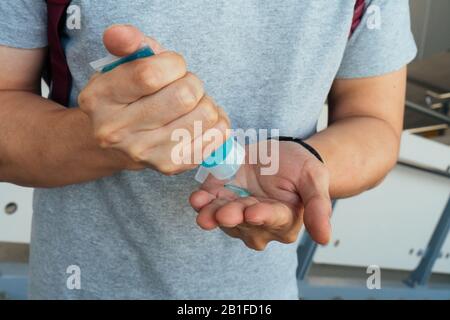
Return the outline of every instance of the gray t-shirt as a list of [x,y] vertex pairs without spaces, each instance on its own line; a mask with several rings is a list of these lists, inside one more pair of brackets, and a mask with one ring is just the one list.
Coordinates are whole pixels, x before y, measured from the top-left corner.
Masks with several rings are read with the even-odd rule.
[[[415,58],[416,48],[410,30],[408,0],[367,0],[369,8],[356,32],[348,39],[355,1],[303,0],[268,1],[252,0],[189,0],[105,0],[99,1],[75,0],[71,2],[81,9],[81,29],[67,30],[65,42],[66,53],[74,80],[71,95],[71,105],[76,107],[76,97],[93,73],[88,63],[106,55],[101,38],[103,30],[112,24],[127,23],[135,25],[170,49],[180,52],[186,57],[190,69],[204,80],[207,92],[227,111],[235,127],[263,129],[278,128],[282,135],[305,137],[313,134],[324,102],[335,78],[352,78],[376,76],[397,70]],[[35,190],[31,250],[31,298],[65,298],[69,299],[112,298],[191,298],[294,299],[299,296],[296,278],[297,258],[297,244],[271,243],[263,253],[247,249],[240,240],[230,238],[219,230],[206,233],[195,224],[196,213],[188,205],[189,194],[197,187],[192,172],[173,177],[166,177],[150,170],[139,172],[123,172],[93,182],[52,189]],[[46,47],[46,6],[44,0],[0,1],[0,44],[21,48]],[[81,290],[66,285],[68,278],[79,270],[81,274]]]

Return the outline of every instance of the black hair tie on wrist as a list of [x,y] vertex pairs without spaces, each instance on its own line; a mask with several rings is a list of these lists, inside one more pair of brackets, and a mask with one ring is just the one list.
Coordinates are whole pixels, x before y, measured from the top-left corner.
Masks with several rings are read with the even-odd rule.
[[322,158],[318,152],[313,147],[302,140],[303,139],[298,138],[282,136],[278,136],[280,137],[272,137],[269,139],[275,139],[281,141],[294,142],[299,144],[309,151],[312,154],[320,161],[323,163],[324,163],[323,159]]

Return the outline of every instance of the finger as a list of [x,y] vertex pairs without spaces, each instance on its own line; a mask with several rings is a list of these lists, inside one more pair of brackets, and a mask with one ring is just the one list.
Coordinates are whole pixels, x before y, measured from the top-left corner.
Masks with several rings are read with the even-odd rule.
[[[193,141],[196,137],[203,135],[203,129],[213,128],[215,124],[222,126],[224,125],[220,123],[218,124],[219,116],[218,110],[211,98],[205,96],[201,99],[196,108],[189,113],[166,125],[153,130],[147,130],[138,132],[134,132],[128,128],[119,130],[117,128],[109,130],[116,132],[111,139],[111,144],[122,143],[120,144],[128,145],[132,142],[137,145],[136,147],[141,150],[164,143],[171,141],[170,146],[178,145],[179,141],[172,141],[172,134],[178,130],[183,130],[183,134],[182,137],[186,136],[190,137],[189,143]],[[140,139],[141,143],[136,142],[138,136]],[[126,141],[128,136],[130,141]],[[152,142],[150,146],[148,142]],[[113,127],[116,127],[115,122]]]
[[204,95],[203,83],[200,79],[191,73],[187,73],[184,77],[172,83],[168,86],[152,95],[142,98],[123,109],[116,117],[117,127],[122,128],[126,127],[132,131],[149,130],[161,127],[177,119],[193,110],[197,105]]
[[296,214],[292,212],[291,208],[284,204],[279,202],[260,202],[248,207],[245,211],[245,222],[251,225],[263,226],[272,229],[276,230],[281,229],[288,227],[292,227]]
[[227,128],[230,128],[231,126],[231,122],[227,114],[224,110],[224,109],[218,106],[217,107],[219,115],[219,118],[224,121],[225,121]]
[[313,240],[320,244],[324,245],[328,243],[330,239],[331,235],[331,226],[330,222],[331,208],[331,204],[329,200],[323,197],[315,197],[307,201],[309,202],[305,205],[304,222],[305,226],[311,236]]
[[[173,148],[181,143],[190,143],[197,137],[201,136],[205,130],[216,126],[220,127],[224,125],[218,121],[220,120],[218,110],[213,100],[209,96],[204,96],[200,101],[195,109],[189,113],[170,123],[164,126],[148,132],[154,137],[154,141],[159,141],[165,144],[169,141],[171,142],[167,144],[169,148]],[[172,139],[173,134],[178,132],[183,133],[180,139]],[[189,142],[185,142],[186,137],[190,138]],[[188,154],[190,156],[189,151]]]
[[189,201],[194,210],[198,211],[215,199],[215,196],[208,192],[204,190],[199,190],[192,193],[189,199]]
[[104,104],[113,103],[129,104],[145,96],[151,95],[175,81],[184,77],[187,72],[185,59],[182,56],[174,52],[167,51],[158,55],[140,59],[120,65],[111,71],[96,78],[97,82],[101,79],[105,86],[103,90],[97,89],[101,92],[105,92],[110,99],[105,99]]
[[297,188],[304,205],[304,220],[305,226],[313,240],[320,244],[324,244],[328,243],[331,236],[331,226],[330,222],[331,210],[331,202],[329,194],[329,177],[328,172],[324,165],[314,159],[306,161],[302,171],[302,175]]
[[230,202],[226,204],[217,210],[215,217],[216,220],[221,227],[232,228],[245,222],[244,219],[244,213],[247,207],[252,206],[259,201],[252,197],[242,198],[235,201]]
[[201,209],[197,217],[197,223],[202,229],[207,230],[212,230],[218,227],[218,223],[215,218],[215,214],[219,208],[226,204],[228,201],[224,199],[215,199]]
[[189,160],[196,164],[201,164],[203,160],[210,156],[212,152],[216,150],[228,139],[229,133],[229,124],[224,118],[220,118],[216,125],[212,128],[208,129],[200,136],[195,137],[191,143],[190,150],[193,150]]
[[210,173],[204,183],[201,186],[201,190],[205,191],[209,194],[210,194],[215,198],[213,199],[218,198],[225,199],[229,201],[234,201],[240,198],[237,194],[232,191],[225,188],[224,187],[225,182],[216,178],[211,174]]
[[196,108],[189,113],[179,118],[165,126],[159,129],[164,135],[164,132],[171,134],[174,130],[179,129],[184,129],[188,131],[191,136],[195,139],[197,137],[202,135],[204,131],[215,126],[220,118],[219,117],[219,110],[216,104],[212,98],[208,96],[204,96],[197,105]]
[[[171,143],[167,143],[161,147],[157,147],[158,150],[151,148],[142,153],[145,159],[157,159],[166,155],[170,155],[169,163],[167,163],[169,172],[160,171],[169,175],[178,174],[196,168],[202,161],[202,157],[205,153],[203,150],[212,146],[213,150],[217,149],[222,143],[219,141],[224,141],[228,133],[228,127],[227,122],[223,120],[219,120],[215,127],[207,130],[203,135],[196,138],[189,145],[182,142],[181,143],[171,140]],[[221,198],[225,198],[229,200],[233,200],[236,198],[234,192],[220,192],[223,188],[224,182],[216,179],[216,186],[217,190],[212,190],[202,187],[206,187],[206,182],[210,181],[215,179],[207,179],[201,188],[206,190],[217,197],[221,194]],[[206,142],[204,137],[211,131],[213,131],[219,137],[211,142]],[[162,160],[156,160],[156,162],[162,163]],[[180,156],[180,150],[184,153]],[[211,174],[209,178],[214,178]],[[188,149],[184,148],[188,145]]]
[[156,40],[145,36],[140,30],[133,26],[129,25],[113,25],[105,30],[103,37],[103,41],[106,48],[111,54],[118,56],[126,56],[131,54],[138,50],[142,45],[144,43],[148,44],[157,55],[165,50]]
[[[206,112],[197,109],[196,114],[192,115],[190,125],[185,118],[180,124],[187,127],[181,128],[170,124],[159,129],[134,132],[124,129],[117,131],[110,135],[107,144],[103,147],[112,147],[120,150],[126,153],[136,161],[143,162],[149,162],[165,164],[168,167],[172,167],[171,171],[176,170],[177,164],[185,164],[190,166],[184,166],[186,169],[195,167],[199,164],[193,160],[196,151],[202,157],[202,150],[194,151],[193,140],[197,134],[202,134],[202,132],[195,133],[194,118],[202,118],[201,112]],[[184,134],[181,141],[172,139],[172,133],[176,130],[185,130],[188,139],[189,148],[185,149]],[[213,129],[224,135],[226,134],[227,124],[226,120],[221,119]],[[179,150],[183,152],[181,160],[175,150]],[[204,147],[200,143],[196,143],[195,148],[200,148]],[[173,158],[175,155],[177,159]],[[212,143],[218,143],[213,141]]]
[[[205,160],[207,158],[217,149],[222,145],[223,145],[230,135],[230,131],[231,123],[228,116],[222,108],[216,105],[219,119],[217,124],[210,130],[208,129],[203,135],[201,140],[204,147],[201,160]],[[198,137],[195,139],[200,140]],[[196,141],[194,139],[194,144]]]

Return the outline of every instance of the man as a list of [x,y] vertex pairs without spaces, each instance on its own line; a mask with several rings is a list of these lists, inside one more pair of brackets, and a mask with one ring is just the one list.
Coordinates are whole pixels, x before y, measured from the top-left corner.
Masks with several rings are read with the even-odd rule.
[[[316,242],[326,244],[330,237],[330,199],[351,196],[378,184],[396,162],[402,127],[406,72],[405,65],[415,57],[416,49],[410,30],[408,1],[368,0],[360,23],[349,39],[355,1],[203,1],[118,0],[96,1],[73,0],[71,4],[80,10],[80,28],[66,28],[65,52],[73,78],[69,109],[39,96],[40,77],[46,53],[47,40],[46,3],[40,0],[1,1],[0,8],[0,136],[0,180],[36,188],[31,246],[31,298],[227,298],[296,299],[298,295],[296,278],[298,233],[303,224]],[[206,185],[191,195],[198,187],[194,179],[193,165],[175,165],[169,154],[175,143],[170,139],[171,131],[180,128],[192,131],[194,121],[202,121],[204,129],[217,129],[224,134],[230,125],[227,114],[235,128],[280,129],[280,135],[300,138],[317,151],[324,163],[298,142],[280,141],[280,166],[277,174],[268,176],[259,175],[259,164],[245,164],[237,178],[252,193],[251,197],[235,199],[217,197],[222,187]],[[144,42],[149,43],[157,55],[125,64],[106,74],[94,74],[87,64],[109,52],[122,57],[134,52]],[[326,98],[330,106],[330,126],[316,135],[316,123]],[[72,269],[77,271],[78,285],[67,286]]]

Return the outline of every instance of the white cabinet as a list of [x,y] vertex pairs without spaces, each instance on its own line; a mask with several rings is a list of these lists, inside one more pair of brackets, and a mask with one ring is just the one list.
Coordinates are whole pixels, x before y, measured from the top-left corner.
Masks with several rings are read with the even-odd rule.
[[20,187],[4,183],[0,183],[0,242],[27,243],[30,241],[31,222],[32,214],[32,197],[33,189]]

